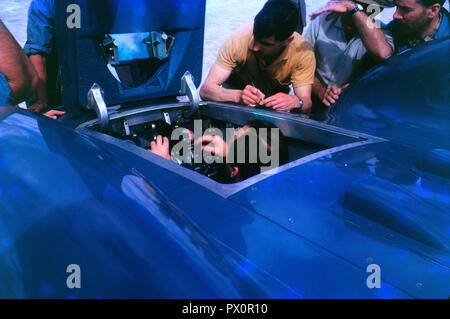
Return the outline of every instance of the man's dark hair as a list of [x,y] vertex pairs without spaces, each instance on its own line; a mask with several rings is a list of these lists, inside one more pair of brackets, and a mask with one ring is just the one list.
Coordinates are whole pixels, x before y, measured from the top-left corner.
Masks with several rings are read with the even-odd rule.
[[[255,120],[245,124],[251,128],[255,129],[257,134],[257,145],[249,145],[256,140],[250,136],[251,134],[246,134],[235,140],[232,147],[234,148],[234,163],[239,169],[239,174],[241,179],[244,180],[253,176],[261,173],[261,168],[269,166],[274,163],[263,163],[260,157],[260,148],[265,146],[264,152],[272,159],[272,149],[273,143],[278,143],[279,159],[279,166],[280,166],[288,162],[288,151],[286,139],[279,130],[279,137],[278,141],[272,141],[271,129],[277,129],[277,127],[268,121],[259,120]],[[238,149],[239,139],[245,146],[245,158],[243,162],[239,162],[239,155],[237,151]],[[261,128],[267,128],[267,134],[261,134]],[[252,155],[256,155],[256,162],[252,161]],[[256,154],[250,154],[251,151],[256,151]],[[244,141],[240,140],[244,138]]]
[[299,21],[299,15],[297,5],[290,0],[268,0],[261,11],[256,15],[254,22],[254,31],[253,31],[255,39],[260,40],[274,36],[276,41],[283,41],[289,38],[297,28]]
[[440,4],[441,8],[442,8],[445,2],[445,0],[419,0],[419,3],[426,7],[428,7],[434,4]]

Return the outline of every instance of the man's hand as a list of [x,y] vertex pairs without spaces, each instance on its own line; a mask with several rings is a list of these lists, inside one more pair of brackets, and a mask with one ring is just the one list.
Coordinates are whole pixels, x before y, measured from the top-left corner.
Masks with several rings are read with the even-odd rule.
[[[197,145],[201,144],[202,146],[202,150],[221,157],[226,159],[227,153],[227,144],[220,136],[206,135],[199,138],[194,142],[194,146]],[[207,144],[208,145],[203,145],[203,144]]]
[[354,9],[355,7],[355,3],[351,1],[330,1],[322,7],[316,11],[310,14],[310,19],[313,20],[318,16],[322,14],[323,13],[328,12],[333,13],[327,17],[327,21],[328,20],[338,15],[346,13]]
[[62,111],[55,110],[51,110],[43,114],[45,116],[51,118],[55,120],[60,116],[62,116],[66,114],[66,112]]
[[252,106],[261,105],[261,102],[264,100],[265,96],[260,90],[250,85],[247,85],[242,92],[241,99],[242,102],[247,105]]
[[172,159],[169,153],[169,141],[167,137],[162,138],[162,136],[157,136],[156,141],[152,141],[150,144],[150,152],[151,152],[168,160],[172,160]]
[[322,103],[328,107],[330,107],[332,103],[334,105],[345,88],[349,86],[349,83],[348,83],[346,84],[340,88],[334,85],[329,88],[326,89],[322,97],[321,96]]
[[266,105],[264,106],[274,109],[272,110],[283,111],[289,112],[292,109],[300,107],[300,103],[298,97],[294,95],[291,95],[283,93],[278,93],[274,95],[273,95],[266,99],[261,102],[261,105]]
[[37,102],[32,105],[32,106],[28,108],[29,111],[37,113],[42,113],[42,112],[47,110],[48,108],[48,106],[46,102]]

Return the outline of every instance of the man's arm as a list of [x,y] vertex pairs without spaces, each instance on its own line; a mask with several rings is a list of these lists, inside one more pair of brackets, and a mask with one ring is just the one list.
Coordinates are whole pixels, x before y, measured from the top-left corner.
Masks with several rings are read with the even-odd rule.
[[312,85],[305,85],[307,86],[303,86],[295,88],[294,87],[294,92],[296,97],[302,99],[303,102],[302,113],[308,113],[311,111],[312,105],[311,93],[312,91]]
[[30,60],[34,67],[37,72],[38,78],[38,83],[36,91],[36,102],[28,109],[31,111],[40,113],[48,108],[47,96],[46,91],[46,57],[40,54],[34,55],[29,55]]
[[6,78],[10,87],[12,96],[17,102],[25,100],[32,95],[37,85],[37,75],[31,63],[15,39],[0,20],[0,71]]
[[[368,52],[376,59],[380,61],[386,60],[392,55],[393,49],[391,45],[390,45],[381,29],[368,17],[366,13],[360,11],[355,13],[352,17],[359,34]],[[326,5],[310,15],[312,21],[313,20],[322,13],[329,12],[336,14],[344,14],[348,13],[354,9],[356,5],[353,1],[329,1]]]
[[314,83],[312,87],[312,91],[315,96],[316,96],[321,100],[322,100],[327,89],[328,88],[324,86],[322,82],[319,78],[318,75],[315,75],[314,78]]
[[32,0],[30,4],[28,12],[27,33],[27,41],[24,48],[25,53],[29,56],[32,63],[38,74],[38,86],[34,103],[29,109],[35,112],[40,112],[46,110],[48,101],[46,88],[47,84],[47,74],[46,70],[47,56],[51,53],[54,48],[54,44],[55,36],[54,31],[55,27],[54,22],[55,11],[54,13],[53,1]]
[[226,69],[222,67],[217,64],[214,64],[211,69],[209,75],[200,89],[200,94],[203,99],[211,100],[221,102],[230,102],[239,103],[241,100],[241,91],[239,90],[226,89],[221,86],[230,76],[232,71]]
[[257,104],[264,98],[264,94],[256,88],[252,86],[248,86],[243,90],[226,89],[221,86],[229,77],[232,71],[224,68],[215,63],[212,67],[208,76],[200,90],[200,94],[203,99],[211,100],[221,102],[243,103],[248,105]]
[[385,35],[379,27],[368,17],[366,13],[359,11],[353,15],[353,20],[360,36],[367,50],[375,59],[379,61],[383,61],[389,59],[392,55],[393,51],[393,47],[389,44]]

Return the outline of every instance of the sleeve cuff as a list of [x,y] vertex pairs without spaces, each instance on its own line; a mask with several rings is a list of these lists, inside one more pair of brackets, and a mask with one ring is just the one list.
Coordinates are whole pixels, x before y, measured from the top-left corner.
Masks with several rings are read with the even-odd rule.
[[293,88],[297,88],[305,86],[312,85],[314,84],[314,80],[310,81],[302,82],[292,82],[292,84]]
[[223,61],[218,60],[217,59],[216,64],[223,68],[227,70],[232,70],[236,67],[234,66],[232,66],[228,64],[221,62]]
[[31,55],[42,54],[46,56],[50,54],[51,50],[52,49],[46,48],[48,47],[41,46],[34,44],[26,43],[24,47],[24,51],[26,55]]

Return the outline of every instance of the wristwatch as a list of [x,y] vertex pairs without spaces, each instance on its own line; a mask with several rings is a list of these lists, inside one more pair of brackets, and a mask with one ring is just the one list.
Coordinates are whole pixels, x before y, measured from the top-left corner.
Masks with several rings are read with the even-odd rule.
[[355,7],[354,9],[350,11],[351,16],[353,16],[356,12],[363,11],[364,11],[364,7],[361,4],[355,3]]
[[304,104],[302,99],[298,97],[299,103],[299,107],[297,108],[290,109],[292,110],[289,112],[293,113],[300,114],[303,108],[303,106]]

